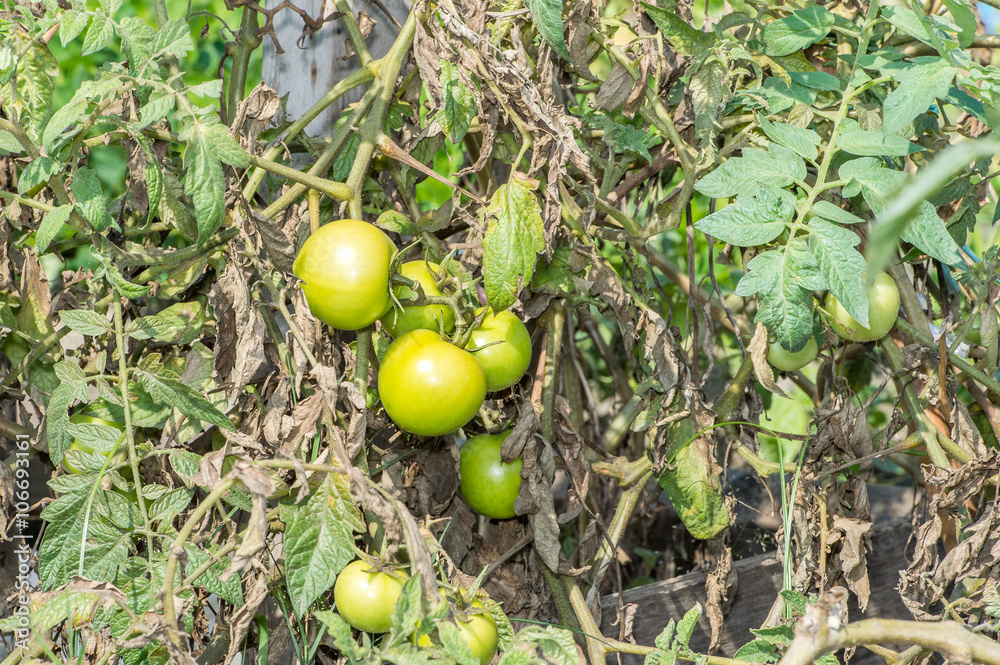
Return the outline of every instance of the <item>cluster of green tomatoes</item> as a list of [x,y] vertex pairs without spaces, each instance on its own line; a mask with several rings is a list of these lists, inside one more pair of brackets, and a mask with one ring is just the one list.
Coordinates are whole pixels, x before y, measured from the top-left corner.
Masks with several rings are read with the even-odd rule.
[[[364,221],[345,219],[327,223],[307,238],[294,262],[293,271],[299,278],[312,314],[328,325],[339,330],[361,330],[379,321],[382,331],[394,339],[382,356],[378,372],[377,393],[387,414],[400,429],[421,436],[447,435],[468,424],[479,411],[488,393],[508,389],[519,381],[529,366],[532,353],[530,336],[524,324],[510,311],[493,312],[481,307],[470,313],[472,324],[452,341],[447,337],[456,330],[456,309],[462,304],[460,298],[447,297],[441,287],[447,282],[454,282],[439,264],[422,261],[403,262],[396,273],[404,279],[393,285],[393,261],[398,249],[383,231]],[[473,509],[489,518],[502,519],[515,517],[514,505],[520,484],[521,459],[507,464],[500,459],[500,448],[508,433],[494,435],[484,434],[470,438],[461,449],[461,494]],[[409,285],[423,292],[418,295]]]
[[[867,292],[869,307],[869,326],[864,326],[854,319],[837,299],[831,295],[827,298],[826,305],[827,320],[832,328],[841,338],[851,342],[868,342],[878,340],[888,334],[895,322],[900,304],[899,292],[891,276],[884,272],[879,272]],[[794,352],[784,348],[777,342],[770,344],[767,358],[769,363],[778,370],[791,371],[800,369],[814,360],[818,353],[818,345],[814,338],[809,338],[804,347]]]

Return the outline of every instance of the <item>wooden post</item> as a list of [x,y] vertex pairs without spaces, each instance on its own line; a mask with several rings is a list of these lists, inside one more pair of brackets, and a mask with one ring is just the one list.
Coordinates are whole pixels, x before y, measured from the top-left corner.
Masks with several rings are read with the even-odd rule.
[[[332,87],[358,67],[357,57],[346,59],[348,33],[341,21],[335,20],[324,24],[318,32],[303,36],[304,22],[295,12],[285,9],[276,14],[274,20],[275,34],[285,54],[278,55],[271,39],[265,37],[263,47],[263,80],[281,96],[288,95],[287,112],[290,118],[298,118]],[[387,52],[398,34],[395,24],[383,11],[383,7],[402,25],[410,11],[410,3],[405,0],[382,0],[378,3],[368,3],[363,0],[348,0],[356,16],[363,10],[376,23],[366,41],[373,58],[379,58]],[[331,136],[334,124],[342,111],[347,105],[359,100],[365,88],[358,88],[337,101],[307,126],[306,133],[312,136]],[[333,0],[295,0],[295,4],[314,18],[328,15],[336,11]]]

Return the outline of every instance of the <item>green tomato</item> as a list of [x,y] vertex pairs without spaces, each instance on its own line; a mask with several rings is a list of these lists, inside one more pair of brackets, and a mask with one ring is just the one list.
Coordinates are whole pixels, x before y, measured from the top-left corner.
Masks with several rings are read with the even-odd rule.
[[467,348],[476,349],[473,354],[483,367],[487,378],[487,387],[489,392],[502,390],[516,384],[524,374],[530,363],[532,352],[530,336],[524,324],[510,311],[505,310],[495,314],[487,314],[481,326],[472,332]]
[[[450,307],[443,305],[407,306],[402,312],[392,309],[380,319],[384,330],[394,339],[414,329],[439,330],[438,321],[442,321],[444,332],[449,333],[454,329],[454,314]],[[434,273],[440,274],[440,265],[423,261],[413,261],[402,264],[400,274],[419,283],[425,295],[432,296],[444,296],[443,292],[436,287]],[[414,292],[406,286],[398,286],[395,290],[396,299],[403,300],[413,296]]]
[[379,370],[378,387],[382,404],[391,419],[403,430],[423,436],[435,436],[450,433],[469,422],[477,413],[484,400],[486,392],[486,377],[481,366],[471,354],[445,341],[435,332],[419,329],[405,334],[393,342],[386,351]]
[[356,330],[367,327],[388,311],[391,306],[389,291],[391,261],[396,249],[386,234],[376,227],[363,221],[344,219],[328,223],[310,236],[303,245],[293,265],[294,272],[303,282],[302,287],[311,311],[319,319],[334,328],[345,330]]
[[865,327],[858,323],[832,295],[828,298],[826,309],[830,316],[829,321],[832,328],[841,338],[856,342],[866,342],[880,339],[886,335],[895,323],[900,305],[900,299],[897,287],[891,277],[886,272],[880,272],[868,290],[869,312],[869,327]]
[[356,629],[371,633],[383,633],[389,631],[392,625],[392,617],[396,602],[400,595],[406,578],[400,573],[373,570],[371,565],[359,559],[348,564],[337,577],[334,587],[334,597],[337,609],[345,621]]
[[501,461],[501,448],[510,431],[496,435],[480,435],[470,438],[462,447],[460,453],[460,479],[459,492],[468,505],[479,514],[496,519],[508,519],[516,516],[514,505],[519,493],[523,461],[519,458],[509,464]]
[[[460,631],[473,654],[479,659],[480,665],[487,665],[492,659],[497,650],[499,639],[498,629],[495,620],[487,611],[482,613],[467,615],[468,621],[456,620]],[[485,609],[481,602],[474,601],[471,607],[477,609]]]
[[770,364],[777,369],[785,371],[792,371],[800,369],[811,362],[816,358],[818,351],[818,346],[814,338],[810,337],[803,348],[799,351],[793,352],[787,350],[777,342],[771,343],[768,352],[767,359]]
[[[487,665],[491,661],[497,650],[499,642],[499,632],[495,621],[489,612],[475,614],[463,612],[464,618],[455,617],[455,622],[464,640],[481,665]],[[422,635],[416,642],[417,646],[426,647],[431,645],[430,635]],[[480,601],[474,601],[471,606],[473,609],[486,610]]]

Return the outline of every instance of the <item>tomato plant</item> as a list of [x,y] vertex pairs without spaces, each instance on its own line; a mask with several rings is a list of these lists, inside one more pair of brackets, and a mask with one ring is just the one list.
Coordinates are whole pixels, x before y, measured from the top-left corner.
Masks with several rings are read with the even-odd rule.
[[[16,495],[10,537],[36,538],[35,574],[16,590],[18,609],[0,621],[5,636],[29,613],[24,661],[218,662],[226,648],[262,659],[277,616],[287,639],[271,640],[271,658],[304,663],[471,663],[463,637],[484,628],[483,661],[495,650],[487,619],[437,601],[436,588],[457,583],[485,591],[507,663],[606,662],[609,656],[704,660],[713,643],[727,660],[808,665],[861,638],[965,654],[995,665],[997,587],[982,572],[1000,568],[1000,555],[954,547],[1000,530],[994,491],[1000,432],[996,131],[1000,130],[1000,39],[982,23],[995,0],[730,2],[495,0],[379,3],[378,17],[342,1],[319,17],[300,0],[43,1],[0,11],[0,425]],[[782,603],[818,621],[775,629],[741,653],[722,635],[730,599],[747,624],[762,625],[775,598],[725,597],[748,564],[733,559],[765,542],[780,548]],[[405,559],[411,571],[381,638],[357,633],[331,606],[352,614],[349,563],[363,550]],[[694,568],[706,588],[712,636],[690,631],[702,606],[657,637],[656,613],[626,614],[634,583]],[[837,603],[806,608],[806,598],[844,584],[853,608],[887,592],[877,577],[900,583],[905,618],[948,619],[969,627],[933,640],[932,620],[809,633]],[[863,487],[881,482],[925,497],[910,517],[912,548],[880,548],[881,514]],[[781,485],[783,529],[740,509],[746,484],[729,482],[728,470]],[[817,356],[817,308],[825,329],[868,344],[842,344],[801,372],[774,377]],[[872,548],[897,560],[890,575],[870,577]],[[518,460],[505,466],[498,452],[516,436]],[[267,82],[250,79],[262,50]],[[106,418],[109,424],[72,420],[73,412]],[[397,295],[415,306],[389,312]]]
[[[386,333],[395,338],[415,329],[439,330],[439,324],[445,333],[450,333],[454,328],[454,314],[450,307],[443,305],[431,305],[417,306],[406,306],[401,312],[393,308],[381,318],[383,329]],[[400,274],[419,283],[425,296],[444,296],[443,292],[435,284],[435,275],[441,275],[441,269],[438,264],[421,261],[412,261],[401,264]],[[402,285],[395,288],[395,295],[400,301],[411,297],[415,294],[409,287]]]
[[316,317],[334,328],[345,330],[357,330],[371,325],[392,306],[389,293],[390,265],[396,248],[386,234],[376,227],[366,222],[349,219],[342,219],[330,222],[311,235],[303,245],[294,262],[294,274],[303,281],[302,288],[311,310]]
[[462,447],[460,453],[460,481],[459,491],[469,506],[482,515],[496,519],[507,519],[516,516],[514,505],[519,493],[523,461],[519,458],[509,463],[501,461],[501,446],[509,435],[510,431],[495,435],[484,434],[471,437]]
[[809,338],[804,347],[798,351],[794,352],[788,350],[776,342],[772,343],[769,348],[767,358],[769,363],[777,369],[785,371],[792,371],[800,369],[811,362],[816,358],[818,351],[818,346],[814,338]]
[[532,354],[531,339],[526,327],[517,316],[506,309],[497,313],[488,313],[480,326],[473,331],[467,346],[483,367],[487,378],[487,390],[492,392],[508,388],[519,381],[529,366]]
[[435,332],[420,329],[404,334],[391,344],[383,357],[378,378],[378,389],[382,404],[390,418],[402,429],[423,436],[434,436],[450,433],[469,422],[476,414],[483,402],[486,392],[486,377],[481,366],[473,355],[444,340]]
[[830,315],[829,322],[834,331],[844,339],[857,342],[866,342],[880,339],[886,335],[895,323],[900,305],[900,298],[898,290],[891,276],[881,271],[867,291],[868,307],[868,326],[864,326],[853,318],[836,298],[832,296],[827,300],[827,311]]
[[401,593],[405,576],[397,572],[390,572],[373,569],[371,564],[361,559],[357,559],[348,564],[338,575],[334,587],[334,597],[337,609],[341,616],[353,627],[364,632],[379,633],[387,632],[392,626],[392,616],[396,602]]

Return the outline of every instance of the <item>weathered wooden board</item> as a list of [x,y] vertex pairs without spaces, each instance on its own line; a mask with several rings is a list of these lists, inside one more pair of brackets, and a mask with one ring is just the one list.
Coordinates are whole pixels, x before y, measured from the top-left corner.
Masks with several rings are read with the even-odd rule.
[[[286,9],[276,14],[274,20],[275,33],[285,54],[278,54],[271,39],[265,35],[263,47],[263,80],[281,96],[288,95],[287,112],[291,119],[300,117],[338,82],[357,69],[357,57],[345,59],[347,32],[340,20],[328,22],[316,33],[304,35],[302,19],[293,11]],[[370,3],[365,0],[348,0],[353,11],[366,11],[376,25],[366,42],[373,57],[378,58],[386,53],[395,39],[397,32],[390,18],[382,12],[383,7],[391,13],[398,23],[404,23],[410,8],[409,0],[383,0],[379,3]],[[305,133],[315,136],[329,136],[335,122],[346,105],[361,98],[363,87],[340,99],[308,125]],[[314,19],[334,13],[335,8],[333,0],[296,0],[295,5],[305,11]],[[277,2],[269,0],[267,6],[277,6]]]
[[[724,627],[719,655],[731,657],[737,649],[751,639],[750,628],[760,628],[781,588],[782,567],[772,552],[734,563],[739,579],[738,589]],[[875,528],[872,537],[872,551],[868,557],[871,594],[867,611],[862,615],[853,596],[849,608],[851,621],[869,617],[911,619],[896,591],[899,570],[906,567],[905,549],[911,529],[909,521],[894,521]],[[621,594],[624,603],[638,605],[633,627],[636,643],[651,646],[671,618],[678,620],[697,602],[706,603],[704,573],[696,572],[676,578],[628,590]],[[602,631],[606,636],[617,638],[619,628],[611,624],[615,621],[618,594],[610,594],[602,599],[603,620]],[[694,650],[705,653],[709,645],[710,628],[707,618],[702,617],[692,637],[691,645]],[[860,647],[851,663],[868,665],[885,661]],[[641,663],[641,658],[631,656],[622,659],[626,664]]]

